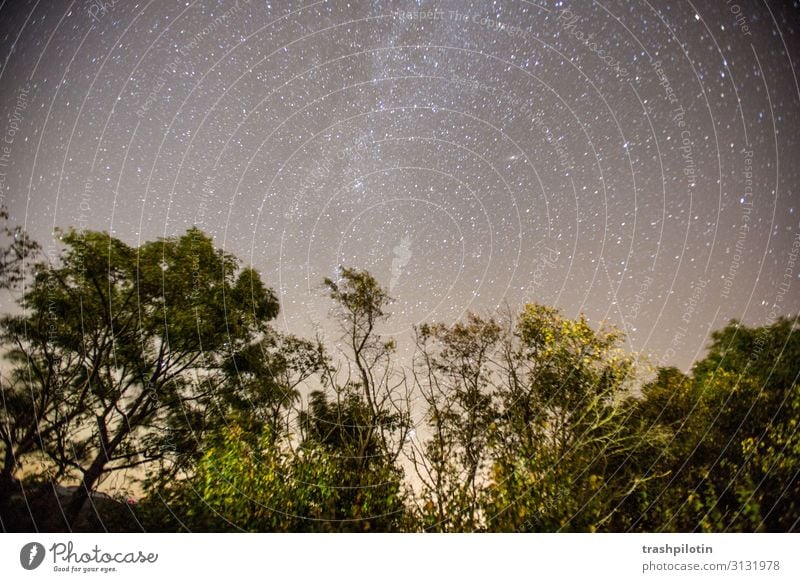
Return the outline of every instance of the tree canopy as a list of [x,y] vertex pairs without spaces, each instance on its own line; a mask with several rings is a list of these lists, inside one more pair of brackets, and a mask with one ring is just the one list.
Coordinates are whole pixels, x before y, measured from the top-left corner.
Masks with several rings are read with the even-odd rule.
[[[168,531],[796,531],[800,519],[799,338],[797,319],[785,317],[756,328],[734,321],[714,333],[706,355],[687,372],[668,367],[647,371],[638,355],[625,352],[621,331],[533,303],[497,314],[469,314],[452,324],[421,324],[414,330],[414,358],[405,362],[385,333],[393,298],[370,273],[346,266],[324,284],[340,349],[333,351],[324,337],[306,339],[279,332],[269,324],[280,311],[276,296],[256,271],[220,249],[200,229],[132,246],[106,233],[69,230],[60,233],[61,252],[45,258],[22,230],[4,227],[0,288],[19,291],[19,310],[0,319],[5,372],[0,379],[0,518],[3,529]],[[107,485],[115,474],[125,485],[112,490]]]

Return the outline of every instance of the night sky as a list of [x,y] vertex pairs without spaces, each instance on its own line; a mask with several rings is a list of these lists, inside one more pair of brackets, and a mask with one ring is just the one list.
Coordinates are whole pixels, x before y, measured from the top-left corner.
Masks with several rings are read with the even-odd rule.
[[709,333],[735,318],[756,326],[800,310],[800,160],[799,9],[797,3],[730,1],[398,1],[348,2],[116,0],[4,1],[0,7],[0,141],[0,194],[15,223],[21,224],[53,254],[55,226],[107,230],[131,244],[182,233],[194,223],[214,237],[215,243],[257,268],[278,294],[283,308],[276,327],[308,336],[327,321],[330,305],[320,284],[342,265],[369,269],[396,297],[389,332],[407,346],[409,327],[422,321],[454,321],[470,310],[482,313],[531,301],[557,306],[572,317],[583,311],[594,324],[607,319],[628,333],[628,348],[648,354],[653,363],[687,367],[704,352]]

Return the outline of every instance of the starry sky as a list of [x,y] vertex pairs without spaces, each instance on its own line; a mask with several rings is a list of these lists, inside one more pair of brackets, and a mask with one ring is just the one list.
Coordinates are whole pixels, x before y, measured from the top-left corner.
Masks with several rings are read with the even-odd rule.
[[386,332],[407,347],[411,326],[424,321],[454,322],[468,311],[483,313],[532,300],[617,325],[628,334],[628,348],[646,354],[653,363],[686,368],[703,354],[710,332],[735,318],[756,326],[800,310],[800,145],[799,4],[737,0],[609,1],[445,0],[302,1],[276,0],[4,0],[0,6],[0,196],[12,217],[54,254],[54,227],[105,229],[131,244],[181,233],[195,224],[214,237],[216,244],[256,267],[278,294],[283,308],[276,327],[303,335],[326,329],[330,305],[320,284],[342,265],[371,270],[396,298]]

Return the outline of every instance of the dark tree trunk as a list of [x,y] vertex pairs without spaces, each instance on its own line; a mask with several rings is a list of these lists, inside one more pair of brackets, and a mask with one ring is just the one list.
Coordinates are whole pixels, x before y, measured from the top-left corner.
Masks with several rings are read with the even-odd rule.
[[4,501],[8,496],[16,490],[17,484],[16,480],[13,476],[13,471],[7,462],[6,462],[4,467],[0,471],[0,502]]
[[6,450],[3,466],[0,470],[0,516],[6,515],[10,502],[11,496],[19,490],[19,484],[13,475],[14,471],[14,457],[11,450]]
[[70,497],[64,510],[65,516],[70,527],[74,530],[78,523],[80,516],[85,504],[103,472],[105,467],[106,462],[105,455],[100,454],[94,461],[84,474],[81,483]]

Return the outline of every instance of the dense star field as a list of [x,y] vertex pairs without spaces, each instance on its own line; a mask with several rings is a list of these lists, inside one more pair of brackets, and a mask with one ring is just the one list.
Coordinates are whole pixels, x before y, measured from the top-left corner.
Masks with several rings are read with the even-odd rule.
[[787,256],[798,231],[798,137],[791,124],[800,112],[797,75],[797,8],[788,4],[659,2],[566,3],[562,2],[240,2],[6,2],[2,9],[2,105],[4,118],[17,116],[19,129],[10,135],[2,196],[12,215],[40,240],[51,240],[54,226],[102,229],[132,243],[180,233],[195,223],[221,246],[257,267],[282,300],[281,326],[296,332],[312,330],[327,313],[319,283],[342,265],[370,269],[395,295],[393,331],[403,339],[410,326],[424,320],[452,321],[465,313],[533,300],[620,325],[628,334],[631,348],[651,354],[657,362],[686,367],[706,346],[708,333],[734,317],[757,325],[799,308],[798,269]]
[[540,0],[0,0],[0,389],[0,530],[497,531],[796,531],[800,523],[799,330],[800,291],[800,4],[758,0]]

